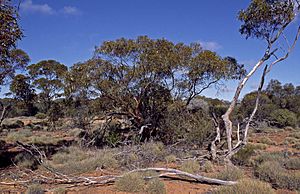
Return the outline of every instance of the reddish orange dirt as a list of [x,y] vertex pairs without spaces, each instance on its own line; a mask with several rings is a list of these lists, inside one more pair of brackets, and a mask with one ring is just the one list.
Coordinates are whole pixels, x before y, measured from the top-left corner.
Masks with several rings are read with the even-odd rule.
[[[165,180],[161,180],[165,183],[166,190],[168,194],[202,194],[209,193],[213,190],[219,186],[213,185],[203,184],[178,180],[163,179]],[[280,132],[275,132],[260,134],[251,134],[253,140],[254,138],[254,143],[258,141],[262,137],[268,137],[277,144],[275,145],[269,145],[265,151],[266,152],[270,152],[288,150],[298,151],[291,148],[283,143],[285,139],[291,132],[287,131]],[[116,190],[115,186],[113,184],[109,185],[101,186],[77,187],[68,189],[68,194],[128,194],[125,192],[121,192]],[[0,188],[0,194],[20,194],[26,190],[20,187],[14,186],[5,186],[1,185]],[[98,171],[100,170],[84,174],[86,176],[98,176],[110,174],[120,174],[123,172],[112,170]],[[0,170],[0,181],[7,182],[13,181],[7,179],[3,179],[4,175],[10,172],[15,174],[16,169],[12,168]],[[178,168],[177,164],[173,163],[168,164],[164,163],[157,163],[154,167],[161,167]],[[278,189],[280,190],[276,190],[276,194],[297,194],[297,192],[286,190]],[[247,177],[254,178],[253,172],[251,168],[243,168]],[[218,172],[222,170],[223,166],[215,165],[213,171]],[[63,137],[69,138],[64,134],[60,132],[51,135]],[[48,189],[53,188],[53,185],[42,185]],[[203,173],[204,176],[208,176],[212,173]],[[46,193],[51,194],[51,191]],[[62,185],[57,187],[63,187]]]

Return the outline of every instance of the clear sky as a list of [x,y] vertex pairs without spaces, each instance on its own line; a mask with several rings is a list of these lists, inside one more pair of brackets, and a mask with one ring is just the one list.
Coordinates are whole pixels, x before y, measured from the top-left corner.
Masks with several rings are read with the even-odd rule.
[[[91,57],[95,46],[106,40],[113,40],[121,37],[134,38],[140,35],[146,35],[152,38],[164,38],[176,42],[183,42],[188,44],[192,42],[200,42],[205,48],[214,50],[222,56],[233,56],[248,69],[253,65],[262,54],[265,47],[263,42],[251,39],[247,40],[238,33],[240,23],[237,19],[237,14],[239,10],[246,8],[250,0],[175,0],[70,0],[22,0],[20,7],[20,13],[21,25],[24,31],[25,37],[17,45],[29,54],[33,63],[46,59],[54,59],[68,66],[80,61],[85,61]],[[272,73],[268,75],[268,80],[272,78],[279,79],[282,83],[290,82],[300,86],[299,76],[300,72],[300,45],[298,45],[289,59],[275,67]],[[238,82],[226,82],[227,88],[218,94],[213,88],[205,92],[206,96],[230,99]],[[255,77],[250,80],[244,92],[253,91],[259,81],[261,69]],[[296,23],[300,22],[299,18]]]

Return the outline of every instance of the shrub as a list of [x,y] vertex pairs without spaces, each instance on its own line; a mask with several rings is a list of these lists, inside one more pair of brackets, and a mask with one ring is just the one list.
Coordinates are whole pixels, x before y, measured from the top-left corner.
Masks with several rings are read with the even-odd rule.
[[300,139],[292,137],[286,137],[285,140],[285,144],[288,144],[286,145],[291,144],[295,144],[300,143]]
[[142,149],[141,155],[140,157],[144,160],[147,165],[149,165],[155,162],[159,161],[163,161],[166,154],[165,147],[162,142],[149,142],[151,143],[146,143],[142,145],[141,149]]
[[165,157],[165,159],[167,163],[171,163],[176,162],[176,158],[178,158],[174,155],[169,155]]
[[12,132],[7,135],[6,140],[6,141],[10,142],[14,142],[19,141],[23,142],[27,140],[28,140],[28,138],[32,136],[32,134],[31,130],[27,129],[23,129],[21,130],[16,132]]
[[207,161],[206,161],[202,167],[201,165],[201,170],[202,170],[207,173],[212,172],[213,172],[214,168],[213,164],[211,163],[213,162]]
[[56,145],[60,139],[49,135],[42,135],[38,136],[34,136],[30,137],[28,141],[30,142],[28,143],[37,144],[44,145],[51,144]]
[[129,173],[131,174],[127,174],[121,177],[116,180],[115,185],[117,189],[117,190],[127,192],[139,192],[143,191],[144,188],[146,183],[144,179],[140,173]]
[[269,182],[277,188],[288,189],[293,190],[297,189],[298,191],[300,188],[300,173],[298,172],[288,172],[284,169],[281,166],[278,162],[272,161],[268,161],[270,162],[265,162],[258,166],[255,172],[256,176],[257,176],[262,180]]
[[283,164],[284,160],[285,160],[284,153],[282,152],[272,152],[270,153],[265,153],[256,158],[255,162],[256,161],[259,164],[269,161],[275,161],[279,163],[279,164]]
[[153,178],[155,179],[152,179],[148,182],[147,183],[146,192],[149,194],[166,194],[166,189],[164,183],[157,178]]
[[37,165],[38,165],[37,161],[29,154],[27,152],[25,153],[20,153],[15,157],[14,162],[21,168],[27,168],[32,170],[36,169]]
[[29,186],[26,191],[25,194],[43,194],[45,193],[43,189],[40,185],[35,184],[30,186]]
[[222,179],[220,180],[235,181],[244,177],[244,172],[240,169],[238,167],[232,166],[226,166],[224,170],[217,175],[217,178]]
[[272,121],[274,122],[277,127],[283,127],[288,126],[295,127],[297,123],[297,119],[296,114],[286,109],[278,109],[271,112],[270,116]]
[[291,133],[289,136],[289,137],[293,137],[299,139],[300,139],[300,132],[293,132],[295,133]]
[[47,115],[43,113],[38,113],[34,116],[38,119],[46,119],[47,117]]
[[67,194],[67,190],[64,188],[57,188],[53,190],[53,194]]
[[73,147],[71,147],[66,150],[55,154],[54,154],[51,161],[47,161],[46,163],[53,168],[54,168],[63,173],[68,174],[77,174],[92,171],[97,169],[98,168],[114,168],[118,166],[118,161],[114,158],[113,153],[108,150],[103,150],[98,152],[94,152],[87,150],[83,150],[79,148]]
[[274,190],[273,190],[269,184],[257,180],[249,179],[241,179],[236,185],[230,186],[223,186],[219,189],[215,191],[212,192],[212,194],[275,194]]
[[269,145],[276,145],[276,142],[272,141],[270,138],[266,137],[261,137],[263,138],[260,138],[258,142],[261,143]]
[[180,169],[183,171],[190,173],[195,173],[200,170],[200,166],[198,161],[196,160],[188,160],[186,161],[185,161],[181,164]]
[[244,148],[238,151],[232,158],[233,162],[236,164],[240,165],[244,165],[249,164],[250,158],[254,155],[255,151],[255,146],[252,145],[254,144],[247,144]]
[[290,158],[292,159],[288,159],[285,164],[285,166],[287,169],[296,170],[300,170],[300,158]]

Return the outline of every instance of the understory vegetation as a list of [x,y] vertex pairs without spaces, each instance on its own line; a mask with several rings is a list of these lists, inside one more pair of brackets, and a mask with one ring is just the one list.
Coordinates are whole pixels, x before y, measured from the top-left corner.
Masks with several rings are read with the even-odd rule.
[[[228,194],[272,194],[279,190],[286,192],[300,192],[300,86],[272,79],[265,84],[267,76],[274,65],[286,59],[294,49],[300,34],[300,26],[296,32],[293,43],[289,41],[291,32],[284,34],[288,26],[294,25],[300,10],[300,2],[296,0],[251,0],[249,6],[238,13],[238,19],[241,23],[240,34],[246,38],[255,38],[267,44],[262,56],[256,64],[246,67],[233,56],[224,56],[198,42],[185,43],[145,36],[107,40],[96,46],[92,58],[67,65],[53,59],[44,59],[31,64],[29,55],[24,51],[17,48],[17,42],[24,36],[19,23],[19,6],[14,6],[14,1],[0,0],[0,86],[6,86],[7,91],[0,96],[0,188],[19,189],[27,194],[39,194],[50,192],[58,194],[67,193],[74,188],[85,189],[91,186],[95,189],[99,186],[106,186],[109,191],[119,192],[159,194],[172,193],[171,185],[182,181],[183,192],[190,193],[188,186],[205,193]],[[227,91],[226,83],[238,82],[232,101],[204,96],[206,90],[214,88],[219,92]],[[263,72],[256,90],[245,94],[241,93],[247,82],[260,68]],[[200,183],[208,187],[198,188]],[[26,2],[33,6],[32,1]]]

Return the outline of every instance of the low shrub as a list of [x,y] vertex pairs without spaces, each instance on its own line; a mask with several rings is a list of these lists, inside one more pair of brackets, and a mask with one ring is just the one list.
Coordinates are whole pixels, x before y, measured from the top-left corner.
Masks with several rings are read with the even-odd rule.
[[67,194],[67,190],[65,188],[59,187],[61,188],[57,188],[53,190],[53,194]]
[[28,129],[23,129],[21,130],[20,130],[16,132],[11,132],[7,135],[6,140],[6,141],[10,142],[14,142],[18,141],[23,142],[27,140],[32,136],[32,131]]
[[255,161],[259,164],[269,161],[275,161],[279,163],[279,164],[283,164],[285,160],[285,157],[283,152],[272,152],[270,153],[266,153],[262,154],[255,159]]
[[286,109],[277,109],[270,113],[270,115],[271,119],[277,127],[284,127],[288,126],[295,127],[297,123],[297,119],[296,114]]
[[43,188],[39,185],[38,184],[34,184],[34,185],[29,186],[26,191],[25,194],[44,194],[45,192]]
[[269,145],[276,145],[276,142],[271,140],[271,139],[267,137],[264,137],[260,138],[258,142],[261,143]]
[[218,174],[217,177],[218,178],[222,180],[233,181],[235,181],[244,177],[244,172],[240,169],[238,167],[232,166],[226,166],[225,169]]
[[185,161],[181,164],[180,169],[183,171],[190,173],[195,173],[199,171],[200,169],[200,165],[198,161],[196,160],[189,160]]
[[73,147],[71,147],[66,150],[61,152],[59,152],[53,155],[52,160],[46,162],[46,164],[59,171],[66,174],[78,174],[95,170],[98,168],[102,168],[105,169],[110,168],[114,168],[118,166],[118,162],[114,157],[112,152],[108,150],[102,150],[97,152],[93,152],[89,150],[84,150],[79,148]]
[[272,161],[268,161],[270,162],[265,162],[258,166],[255,171],[255,175],[262,180],[266,181],[272,184],[275,188],[279,188],[293,190],[299,190],[300,188],[300,173],[298,172],[289,172],[284,169],[278,162]]
[[147,182],[146,193],[151,194],[166,194],[166,189],[164,183],[157,178],[154,178]]
[[150,165],[154,163],[159,161],[163,161],[165,157],[166,153],[165,147],[163,143],[159,142],[151,142],[147,143],[144,143],[141,147],[141,153],[140,157],[143,159],[145,164]]
[[171,163],[176,162],[177,157],[174,155],[169,155],[165,157],[165,161],[168,163]]
[[46,119],[47,117],[47,115],[43,113],[38,113],[34,116],[38,119]]
[[293,170],[300,170],[300,158],[290,158],[292,159],[288,159],[285,163],[285,167],[288,169]]
[[129,173],[131,174],[127,174],[116,180],[115,185],[117,189],[117,190],[125,192],[140,192],[144,190],[146,183],[143,177],[140,173]]
[[300,139],[300,132],[293,132],[295,133],[291,133],[289,136],[289,137],[293,137],[299,139]]
[[213,166],[212,162],[208,161],[206,161],[202,167],[201,165],[201,170],[207,173],[213,172],[214,170],[214,164]]
[[242,179],[236,184],[232,186],[223,186],[216,190],[211,193],[213,194],[275,194],[274,190],[272,188],[269,184],[256,180],[250,179]]
[[255,153],[255,149],[256,147],[251,144],[247,144],[244,148],[238,151],[232,158],[234,164],[242,165],[246,165],[249,164],[250,159]]
[[286,137],[284,141],[286,142],[284,143],[288,145],[291,144],[295,144],[300,143],[300,139],[293,137]]
[[27,153],[20,153],[15,157],[14,161],[17,165],[17,166],[21,168],[25,168],[33,170],[37,168],[38,163],[31,155],[26,152]]

